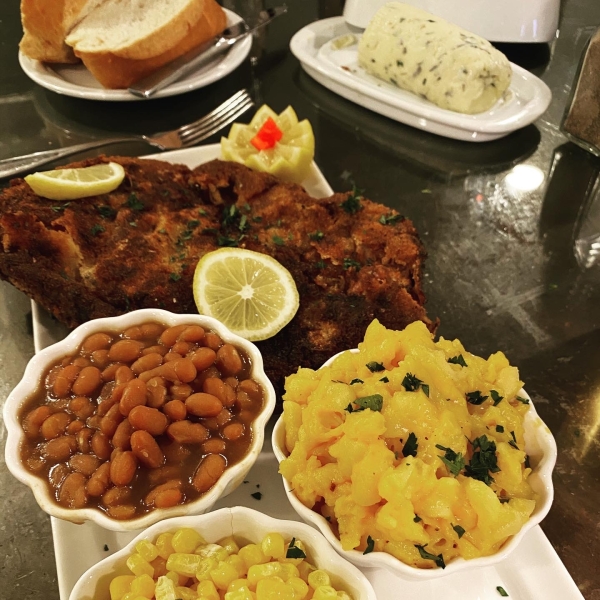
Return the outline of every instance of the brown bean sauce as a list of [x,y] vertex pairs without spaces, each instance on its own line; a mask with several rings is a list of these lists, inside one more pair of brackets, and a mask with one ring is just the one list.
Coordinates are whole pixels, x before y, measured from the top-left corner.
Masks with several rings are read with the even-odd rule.
[[76,353],[60,360],[44,374],[42,386],[23,405],[19,418],[27,437],[20,450],[23,463],[31,472],[47,481],[51,493],[59,504],[71,508],[96,507],[117,520],[139,516],[155,508],[164,508],[190,502],[198,498],[214,485],[224,470],[245,457],[253,440],[252,424],[264,405],[264,390],[251,376],[252,364],[247,354],[240,348],[223,342],[216,333],[197,326],[168,327],[159,323],[147,323],[119,332],[107,331],[87,337]]

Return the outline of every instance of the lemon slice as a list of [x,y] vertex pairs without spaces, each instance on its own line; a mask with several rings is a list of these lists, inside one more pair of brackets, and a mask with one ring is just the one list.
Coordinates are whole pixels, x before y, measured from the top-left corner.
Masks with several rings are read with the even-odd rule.
[[299,306],[299,295],[294,281],[289,271],[273,258],[264,254],[240,248],[222,248],[205,254],[196,266],[193,282],[193,292],[198,311],[202,314],[214,317],[235,333],[251,341],[258,341],[272,337],[291,321]]
[[[263,105],[257,112],[249,124],[245,125],[237,123],[232,126],[228,138],[221,138],[221,151],[224,159],[241,163],[256,170],[269,173],[288,181],[300,182],[308,175],[315,151],[315,140],[311,124],[307,119],[299,122],[295,112],[290,105],[279,116],[268,105]],[[251,142],[269,119],[273,120],[283,135],[271,148],[258,150]]]
[[82,168],[67,168],[35,173],[26,177],[25,180],[37,195],[54,200],[73,200],[111,192],[118,187],[125,177],[125,172],[121,164],[110,162]]

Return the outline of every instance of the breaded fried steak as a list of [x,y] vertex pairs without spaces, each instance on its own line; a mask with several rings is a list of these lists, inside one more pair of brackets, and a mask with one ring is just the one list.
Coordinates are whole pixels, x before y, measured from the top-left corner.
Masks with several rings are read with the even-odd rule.
[[193,169],[160,161],[118,157],[103,157],[69,165],[77,168],[110,160],[121,163],[127,172],[124,182],[113,193],[69,202],[54,201],[38,197],[22,179],[16,179],[0,194],[0,276],[22,290],[67,326],[74,327],[90,319],[116,315],[139,308],[158,307],[180,313],[197,313],[192,292],[193,271],[201,255],[222,246],[239,246],[271,255],[291,271],[300,293],[300,309],[290,324],[274,337],[257,344],[263,353],[266,371],[281,394],[284,378],[302,366],[317,368],[334,353],[357,346],[368,324],[376,317],[389,328],[401,329],[414,320],[423,320],[432,331],[436,325],[425,316],[421,277],[424,249],[411,222],[386,207],[352,194],[338,194],[322,199],[311,198],[303,188],[251,170],[239,164],[215,160]]

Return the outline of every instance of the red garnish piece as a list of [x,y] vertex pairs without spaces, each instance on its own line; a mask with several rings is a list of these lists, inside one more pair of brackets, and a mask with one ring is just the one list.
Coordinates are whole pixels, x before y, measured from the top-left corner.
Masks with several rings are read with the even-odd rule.
[[261,127],[254,138],[252,138],[251,143],[257,150],[264,150],[273,148],[282,137],[283,133],[279,128],[273,119],[270,116]]

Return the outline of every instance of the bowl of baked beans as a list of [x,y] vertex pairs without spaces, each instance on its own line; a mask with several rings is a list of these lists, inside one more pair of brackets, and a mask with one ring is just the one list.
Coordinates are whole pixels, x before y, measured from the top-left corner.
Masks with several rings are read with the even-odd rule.
[[261,354],[253,344],[234,334],[215,319],[200,315],[180,315],[157,309],[143,309],[120,316],[94,320],[80,326],[61,341],[36,354],[28,364],[23,377],[4,404],[4,418],[8,432],[5,462],[13,475],[31,488],[41,509],[53,516],[77,523],[89,520],[114,531],[141,529],[167,517],[205,513],[221,497],[228,495],[243,481],[262,449],[265,426],[275,407],[275,390],[264,372]]

